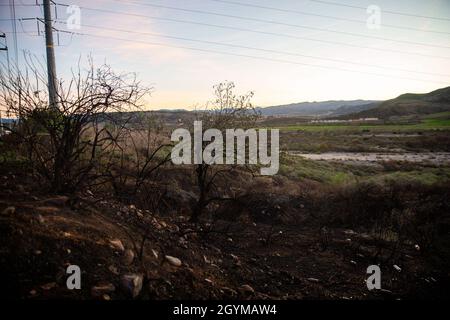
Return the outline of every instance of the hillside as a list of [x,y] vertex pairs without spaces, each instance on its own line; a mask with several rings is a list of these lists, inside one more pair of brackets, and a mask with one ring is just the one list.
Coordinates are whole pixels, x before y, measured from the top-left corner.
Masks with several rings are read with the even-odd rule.
[[423,115],[436,113],[450,111],[450,87],[439,89],[429,93],[421,94],[405,93],[393,99],[385,101],[375,108],[354,113],[346,116],[348,117],[354,118],[367,117],[375,117],[384,119],[388,119],[392,117]]
[[312,102],[295,103],[284,105],[272,106],[258,109],[263,115],[270,116],[307,116],[328,115],[332,115],[335,111],[339,110],[339,114],[345,114],[357,111],[364,110],[369,105],[380,102],[373,100],[355,100],[345,101],[330,100],[332,101]]
[[[220,218],[206,224],[191,223],[179,213],[159,215],[136,204],[126,204],[89,190],[68,196],[49,194],[40,189],[23,170],[8,174],[12,168],[0,168],[0,270],[5,276],[2,294],[14,299],[87,299],[110,300],[135,299],[303,299],[391,299],[409,297],[429,297],[439,294],[440,286],[445,287],[445,276],[441,276],[440,270],[429,267],[426,256],[409,245],[392,259],[393,252],[381,248],[389,248],[395,244],[370,234],[339,227],[323,228],[317,220],[317,210],[313,203],[320,203],[293,191],[289,180],[277,178],[278,187],[271,189],[272,193],[249,194],[227,211],[234,214],[248,211],[248,218]],[[386,278],[383,291],[367,291],[364,281],[367,266],[377,261],[377,257],[383,261],[383,274]],[[81,290],[68,290],[66,286],[66,267],[72,264],[78,265],[83,272]],[[279,216],[286,219],[294,215],[298,224],[276,222]],[[256,190],[256,185],[267,191],[265,179],[259,179],[251,189]],[[170,206],[183,200],[173,196],[164,200]],[[244,185],[248,178],[238,173],[239,184]],[[405,272],[399,273],[391,264],[400,264]],[[171,188],[166,194],[178,195],[180,190]],[[178,210],[187,207],[188,202],[180,202]]]

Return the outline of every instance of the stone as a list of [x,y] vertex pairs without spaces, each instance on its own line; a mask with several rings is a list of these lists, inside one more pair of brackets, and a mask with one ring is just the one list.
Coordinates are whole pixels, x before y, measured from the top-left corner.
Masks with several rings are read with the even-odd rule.
[[48,214],[53,214],[59,212],[60,210],[59,208],[52,206],[38,206],[40,207],[36,207],[35,210],[41,213]]
[[253,294],[255,291],[250,285],[246,284],[244,286],[243,284],[240,288],[242,292],[250,294]]
[[45,220],[41,214],[38,214],[37,217],[37,221],[42,224],[45,223]]
[[67,204],[70,199],[68,196],[56,196],[58,197],[51,198],[44,200],[43,201],[44,204],[50,206],[63,207]]
[[123,263],[126,265],[130,265],[134,261],[135,255],[133,250],[129,249],[126,249],[123,256]]
[[109,271],[116,275],[120,274],[119,273],[118,268],[116,266],[112,265],[111,264],[108,268]]
[[143,276],[139,274],[126,274],[121,277],[121,283],[122,287],[126,292],[127,294],[133,298],[137,297],[141,291],[142,290],[143,280]]
[[91,288],[91,295],[94,297],[101,297],[104,295],[115,291],[115,286],[111,283],[102,283],[104,284],[99,284]]
[[45,290],[47,290],[45,291],[50,290],[56,287],[57,286],[56,282],[49,282],[51,283],[47,283],[43,285],[41,285],[41,289]]
[[10,215],[15,213],[16,209],[15,207],[11,206],[6,208],[2,211],[2,215]]
[[114,249],[122,252],[125,251],[125,248],[121,240],[117,239],[114,239],[109,241],[112,248]]
[[230,294],[228,295],[236,296],[237,294],[238,293],[234,290],[230,288],[226,287],[222,287],[221,290],[224,292]]
[[172,265],[176,267],[180,267],[182,264],[181,260],[177,258],[172,256],[166,255],[165,257],[166,261],[167,261]]

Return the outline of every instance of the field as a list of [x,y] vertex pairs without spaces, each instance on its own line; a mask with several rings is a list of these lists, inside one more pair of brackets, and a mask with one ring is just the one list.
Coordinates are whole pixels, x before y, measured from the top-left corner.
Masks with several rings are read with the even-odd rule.
[[324,124],[320,125],[316,124],[290,125],[273,127],[279,129],[282,131],[295,131],[318,132],[338,132],[342,131],[349,132],[372,132],[376,133],[389,132],[393,133],[406,132],[412,132],[433,131],[450,130],[450,119],[445,118],[444,116],[449,117],[449,113],[440,114],[443,118],[439,118],[437,114],[428,116],[425,118],[417,120],[418,123],[411,122],[386,124],[375,124],[371,125],[367,124]]

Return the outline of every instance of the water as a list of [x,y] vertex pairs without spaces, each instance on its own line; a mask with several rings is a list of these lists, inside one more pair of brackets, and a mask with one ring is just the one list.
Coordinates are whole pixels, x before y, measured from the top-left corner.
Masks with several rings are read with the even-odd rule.
[[350,161],[363,162],[372,162],[395,161],[399,161],[419,163],[426,162],[434,164],[450,164],[450,152],[434,152],[412,153],[380,153],[336,152],[330,152],[317,154],[297,152],[289,152],[289,154],[312,160],[335,161],[341,161],[346,162]]

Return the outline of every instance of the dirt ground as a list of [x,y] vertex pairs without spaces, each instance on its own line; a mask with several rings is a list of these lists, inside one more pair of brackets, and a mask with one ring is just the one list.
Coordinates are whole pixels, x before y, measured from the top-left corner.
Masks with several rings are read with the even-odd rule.
[[[429,259],[412,245],[390,259],[392,248],[388,242],[382,243],[367,234],[341,228],[329,229],[311,223],[307,210],[302,223],[297,225],[267,224],[261,222],[216,220],[211,224],[191,224],[185,216],[156,216],[152,212],[114,201],[98,198],[89,191],[74,196],[52,195],[37,191],[37,187],[23,183],[25,179],[9,172],[0,176],[0,268],[5,280],[2,287],[2,295],[11,299],[198,299],[371,299],[448,298],[448,274],[429,268]],[[370,291],[366,288],[367,266],[380,263],[382,275],[382,289]],[[66,286],[66,267],[75,264],[81,268],[81,290],[68,290]],[[143,281],[136,291],[125,284],[123,279],[127,275]]]

